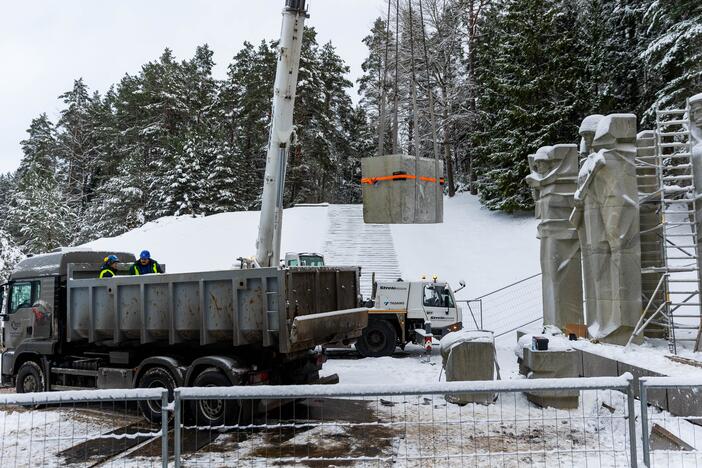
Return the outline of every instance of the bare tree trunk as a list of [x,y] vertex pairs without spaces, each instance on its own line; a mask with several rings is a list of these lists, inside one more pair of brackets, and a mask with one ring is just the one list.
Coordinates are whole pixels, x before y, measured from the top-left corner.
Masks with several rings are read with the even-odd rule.
[[452,155],[449,136],[449,111],[448,92],[444,83],[441,87],[442,98],[443,102],[443,136],[444,156],[444,160],[446,168],[448,192],[449,197],[453,197],[455,193],[454,172]]

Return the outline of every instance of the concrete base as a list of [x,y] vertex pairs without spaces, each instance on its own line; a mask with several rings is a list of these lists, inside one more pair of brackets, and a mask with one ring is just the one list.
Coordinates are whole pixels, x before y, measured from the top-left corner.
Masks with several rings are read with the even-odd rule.
[[[520,371],[526,371],[525,375],[530,379],[549,378],[563,378],[578,377],[579,366],[578,361],[581,355],[575,350],[556,350],[536,351],[524,347],[522,361],[520,365]],[[526,392],[527,399],[533,403],[543,407],[550,407],[558,409],[570,409],[577,408],[579,403],[579,391],[540,391],[540,392]]]
[[[494,343],[490,336],[490,340],[458,342],[446,349],[442,346],[442,355],[446,372],[446,381],[495,380],[495,350]],[[498,396],[493,393],[475,393],[473,394],[462,394],[446,395],[446,401],[462,405],[470,403],[492,404]]]

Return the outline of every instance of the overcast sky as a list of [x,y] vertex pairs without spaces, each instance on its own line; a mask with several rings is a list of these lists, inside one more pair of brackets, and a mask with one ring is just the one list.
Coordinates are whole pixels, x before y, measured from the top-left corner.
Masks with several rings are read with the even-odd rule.
[[[54,123],[60,109],[59,95],[71,88],[74,79],[82,77],[91,89],[103,92],[126,73],[136,74],[144,63],[158,58],[165,47],[171,48],[179,59],[191,58],[197,45],[208,43],[213,50],[216,63],[215,76],[224,77],[228,63],[245,40],[256,43],[263,39],[275,39],[279,37],[283,0],[60,0],[0,0],[0,131],[0,173],[16,169],[21,156],[20,140],[24,139],[31,119],[46,111]],[[332,41],[341,56],[351,68],[351,78],[355,82],[367,50],[361,41],[368,33],[374,19],[382,13],[384,0],[307,0],[311,16],[307,24],[317,28],[319,43]]]

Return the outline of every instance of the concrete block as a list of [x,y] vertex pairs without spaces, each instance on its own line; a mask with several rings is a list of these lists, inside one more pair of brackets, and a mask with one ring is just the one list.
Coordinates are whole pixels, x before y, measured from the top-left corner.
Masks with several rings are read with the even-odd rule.
[[443,192],[441,183],[443,176],[443,162],[428,158],[418,158],[408,155],[386,155],[382,156],[362,158],[362,188],[364,220],[366,223],[385,224],[419,224],[443,222]]
[[[524,355],[524,365],[528,371],[527,375],[528,379],[549,378],[563,378],[578,377],[579,369],[578,363],[581,354],[575,350],[558,350],[534,351],[526,347],[523,351]],[[564,390],[528,392],[526,394],[528,400],[542,407],[551,407],[559,409],[570,409],[578,407],[580,391]]]
[[702,416],[702,389],[693,387],[693,388],[667,389],[668,403],[668,409],[671,414],[678,416]]
[[[631,373],[634,378],[634,393],[636,398],[640,398],[639,385],[639,379],[642,377],[659,377],[664,375],[644,368],[620,362],[617,362],[618,374],[621,375],[627,372]],[[662,409],[667,410],[668,406],[666,389],[650,389],[647,393],[647,399],[650,404]]]
[[[457,341],[447,348],[442,346],[441,352],[444,359],[444,367],[446,371],[446,381],[495,380],[495,349],[492,334],[486,340],[479,336],[475,341],[471,341],[468,335],[465,341]],[[458,404],[478,403],[489,404],[494,402],[497,394],[491,393],[475,393],[473,394],[455,394],[446,396],[447,401]],[[484,334],[486,332],[475,332]]]
[[607,358],[585,351],[581,351],[582,359],[582,377],[615,377],[621,374],[618,373],[617,361]]

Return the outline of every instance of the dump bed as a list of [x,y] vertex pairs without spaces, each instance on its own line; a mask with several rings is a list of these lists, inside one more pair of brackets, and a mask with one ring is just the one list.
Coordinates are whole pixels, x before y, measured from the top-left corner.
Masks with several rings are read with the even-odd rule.
[[225,343],[235,346],[258,345],[275,348],[282,353],[293,352],[332,342],[356,339],[367,324],[367,310],[359,307],[359,269],[355,267],[272,268],[135,276],[119,276],[107,279],[74,279],[72,264],[68,271],[66,340],[74,343],[83,341],[108,346],[122,346],[129,343],[150,343],[207,345]]

